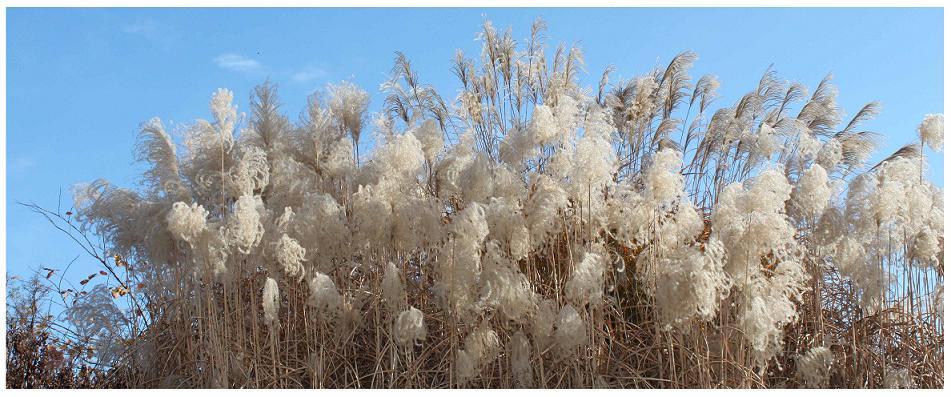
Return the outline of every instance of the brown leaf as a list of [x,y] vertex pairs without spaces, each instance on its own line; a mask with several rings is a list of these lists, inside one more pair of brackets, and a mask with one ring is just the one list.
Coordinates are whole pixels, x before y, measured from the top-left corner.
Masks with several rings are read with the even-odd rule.
[[100,274],[104,276],[106,276],[108,273],[105,271],[99,271],[99,275]]
[[114,298],[118,298],[122,296],[125,296],[128,292],[128,290],[121,286],[118,286],[111,291],[112,295]]
[[80,285],[84,285],[88,283],[89,281],[89,279],[85,279],[81,281],[80,280]]

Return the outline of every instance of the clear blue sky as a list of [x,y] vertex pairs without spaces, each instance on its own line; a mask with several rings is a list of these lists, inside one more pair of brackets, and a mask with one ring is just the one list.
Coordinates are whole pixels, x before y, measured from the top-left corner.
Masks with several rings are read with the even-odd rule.
[[[800,81],[812,88],[827,72],[833,72],[840,91],[839,102],[848,117],[872,99],[881,101],[884,111],[866,127],[885,136],[878,160],[915,138],[915,128],[925,114],[943,112],[943,15],[941,9],[732,9],[232,9],[7,9],[7,270],[19,275],[41,266],[62,267],[81,251],[39,217],[14,203],[20,200],[54,208],[61,188],[68,207],[70,186],[102,177],[124,186],[134,186],[142,167],[133,163],[132,149],[138,124],[156,115],[167,122],[189,123],[198,118],[210,118],[207,103],[217,87],[232,88],[243,112],[251,88],[268,77],[278,84],[286,112],[296,119],[308,94],[330,82],[350,79],[372,93],[371,111],[379,109],[381,98],[376,89],[386,78],[396,49],[407,53],[424,81],[434,84],[447,98],[454,98],[457,88],[448,66],[456,48],[477,56],[476,34],[485,16],[499,27],[511,26],[519,41],[526,37],[532,21],[539,15],[548,20],[550,43],[578,42],[584,50],[587,72],[582,78],[588,86],[595,86],[602,70],[611,63],[619,67],[615,76],[630,77],[646,72],[684,50],[693,50],[701,56],[690,73],[696,78],[709,72],[721,78],[719,107],[731,106],[742,94],[754,88],[763,71],[772,63],[784,79]],[[943,154],[930,152],[930,177],[943,186]],[[88,274],[90,262],[83,256],[75,274]]]

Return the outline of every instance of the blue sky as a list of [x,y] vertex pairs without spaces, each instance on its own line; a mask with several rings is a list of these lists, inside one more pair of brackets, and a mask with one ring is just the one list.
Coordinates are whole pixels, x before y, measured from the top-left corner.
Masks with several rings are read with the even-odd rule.
[[[690,75],[715,74],[722,82],[716,107],[727,107],[752,88],[771,63],[783,79],[799,81],[812,88],[830,71],[840,91],[839,103],[849,118],[868,101],[881,100],[883,112],[865,126],[884,135],[876,160],[917,138],[914,131],[924,114],[943,112],[943,11],[939,9],[730,9],[7,9],[7,271],[20,275],[42,266],[61,268],[82,251],[39,217],[15,203],[24,200],[55,209],[60,188],[66,207],[72,201],[69,192],[72,185],[102,177],[124,186],[134,186],[143,166],[133,163],[132,150],[139,123],[160,116],[168,127],[210,117],[207,104],[212,92],[220,86],[234,90],[240,111],[245,110],[250,89],[267,78],[278,84],[285,111],[293,118],[302,110],[308,93],[347,78],[371,92],[371,110],[378,110],[382,99],[377,89],[386,78],[396,49],[408,54],[423,81],[433,84],[450,100],[458,90],[448,66],[456,48],[477,56],[476,34],[484,17],[500,28],[511,26],[516,39],[526,38],[532,21],[540,15],[548,21],[551,47],[560,42],[578,43],[584,50],[587,73],[581,76],[587,86],[595,86],[603,69],[611,63],[619,68],[614,77],[634,77],[688,49],[700,54]],[[931,178],[943,186],[943,153],[928,152]],[[85,274],[92,263],[82,256],[74,274]]]

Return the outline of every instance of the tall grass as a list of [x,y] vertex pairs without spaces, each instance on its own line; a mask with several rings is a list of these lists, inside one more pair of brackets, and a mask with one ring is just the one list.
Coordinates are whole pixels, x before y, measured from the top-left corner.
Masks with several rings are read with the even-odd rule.
[[[943,192],[924,179],[922,142],[941,150],[944,116],[929,116],[920,128],[920,139],[878,164],[868,164],[878,135],[861,128],[880,108],[874,101],[846,120],[829,77],[813,88],[784,81],[770,68],[752,90],[724,109],[712,108],[719,83],[712,75],[693,80],[688,73],[697,55],[687,52],[639,77],[615,80],[613,67],[605,70],[596,91],[578,86],[584,60],[579,48],[560,46],[547,52],[542,21],[537,21],[523,49],[509,33],[484,23],[478,57],[456,56],[452,68],[461,85],[457,98],[448,101],[420,79],[409,60],[398,52],[381,114],[369,115],[367,93],[346,81],[314,95],[297,123],[282,115],[274,85],[256,87],[247,116],[237,111],[231,91],[217,90],[210,103],[213,119],[194,122],[177,145],[157,118],[143,124],[137,154],[150,165],[141,190],[121,188],[100,180],[76,189],[75,215],[31,207],[69,235],[103,266],[103,275],[83,283],[84,295],[60,285],[70,331],[89,340],[100,366],[121,369],[124,383],[140,387],[405,387],[409,388],[486,387],[764,388],[771,387],[943,387]],[[369,132],[378,142],[370,154],[356,150]]]

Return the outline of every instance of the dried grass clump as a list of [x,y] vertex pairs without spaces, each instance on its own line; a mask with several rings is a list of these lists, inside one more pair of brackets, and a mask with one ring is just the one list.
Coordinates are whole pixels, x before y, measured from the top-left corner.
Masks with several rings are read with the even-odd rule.
[[809,388],[824,388],[828,385],[833,358],[829,348],[820,346],[810,349],[798,358],[796,367],[797,369],[797,377],[802,380],[805,386]]
[[[199,120],[187,130],[180,150],[155,119],[144,125],[138,151],[149,166],[141,193],[98,181],[77,190],[75,217],[34,208],[73,235],[104,267],[83,296],[65,298],[70,330],[88,333],[99,365],[126,369],[127,384],[143,387],[578,387],[709,388],[943,386],[943,192],[923,178],[923,143],[911,144],[877,164],[867,164],[877,136],[858,127],[879,110],[873,102],[846,121],[829,77],[811,92],[802,84],[785,82],[770,68],[750,91],[722,109],[711,108],[719,82],[710,75],[693,82],[688,72],[697,55],[687,52],[637,77],[614,81],[607,69],[596,92],[580,86],[581,51],[563,46],[547,53],[541,20],[535,24],[525,47],[487,22],[481,33],[482,51],[472,60],[459,53],[452,66],[462,88],[455,101],[447,101],[421,80],[406,57],[398,53],[380,114],[369,115],[369,94],[346,81],[312,97],[299,122],[292,122],[280,111],[276,88],[268,83],[254,90],[248,118],[239,117],[230,90],[217,90],[211,98],[212,121]],[[922,142],[936,149],[943,141],[943,116],[928,116],[920,128]],[[368,132],[377,137],[371,153],[358,152]]]
[[426,329],[424,321],[423,313],[417,309],[412,307],[403,311],[397,316],[394,328],[395,340],[398,345],[405,347],[410,347],[415,343],[420,343],[426,339]]

